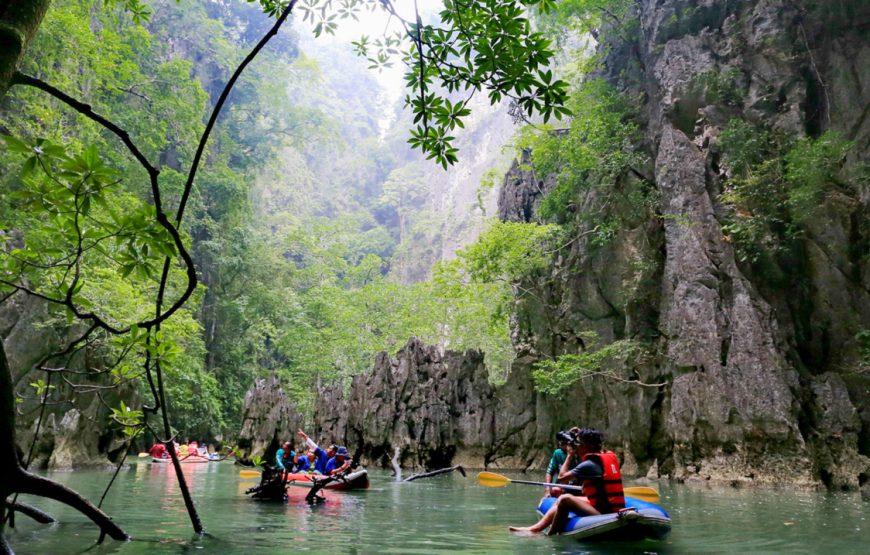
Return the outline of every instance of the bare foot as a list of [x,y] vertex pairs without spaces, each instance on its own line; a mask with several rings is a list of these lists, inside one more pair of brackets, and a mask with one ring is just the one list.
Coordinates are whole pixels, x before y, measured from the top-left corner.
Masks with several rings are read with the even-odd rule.
[[531,527],[521,527],[511,526],[510,528],[509,526],[509,531],[514,532],[519,532],[524,533],[535,534],[540,533],[536,530],[535,530]]

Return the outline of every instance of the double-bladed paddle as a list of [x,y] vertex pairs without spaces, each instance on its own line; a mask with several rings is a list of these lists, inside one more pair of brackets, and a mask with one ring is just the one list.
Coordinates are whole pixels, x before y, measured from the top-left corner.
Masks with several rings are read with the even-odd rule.
[[[556,487],[571,491],[582,491],[582,487],[562,484],[554,484],[543,482],[520,480],[515,480],[493,472],[483,471],[478,474],[478,480],[481,485],[488,487],[500,487],[508,485],[510,483]],[[652,503],[656,503],[660,502],[660,495],[654,488],[648,487],[624,487],[624,495]]]

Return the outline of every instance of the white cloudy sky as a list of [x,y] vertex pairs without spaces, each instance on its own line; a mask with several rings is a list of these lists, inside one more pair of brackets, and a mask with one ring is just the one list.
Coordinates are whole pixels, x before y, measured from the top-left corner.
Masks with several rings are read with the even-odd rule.
[[[400,24],[380,8],[373,11],[363,9],[357,13],[358,21],[350,19],[340,20],[336,34],[332,36],[324,34],[315,40],[332,42],[344,45],[349,51],[351,41],[357,41],[363,34],[372,39],[383,36],[384,32],[393,32],[401,29]],[[402,76],[405,71],[397,59],[393,67],[379,72],[372,70],[373,75],[384,90],[384,94],[389,102],[397,100],[401,94],[404,86]],[[417,4],[424,21],[433,16],[443,7],[441,0],[418,0]],[[303,22],[301,16],[297,16],[294,22],[295,29],[303,36],[303,47],[313,44],[309,41],[313,36],[312,31],[314,27],[310,22]],[[414,20],[414,2],[410,0],[394,0],[395,9],[401,16],[410,20]],[[360,59],[360,65],[367,65],[366,60]]]

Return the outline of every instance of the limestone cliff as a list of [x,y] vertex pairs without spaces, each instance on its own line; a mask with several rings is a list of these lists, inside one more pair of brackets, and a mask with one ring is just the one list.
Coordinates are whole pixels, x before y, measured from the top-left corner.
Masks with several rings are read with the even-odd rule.
[[[652,179],[658,196],[657,219],[624,231],[605,249],[592,249],[582,237],[553,266],[550,280],[535,285],[544,303],[519,301],[515,337],[519,358],[504,395],[529,424],[518,429],[497,426],[496,437],[507,438],[496,455],[532,461],[537,446],[544,444],[555,427],[541,427],[541,421],[557,423],[551,403],[530,391],[529,366],[541,357],[580,350],[581,332],[592,330],[607,341],[642,336],[655,350],[654,357],[621,368],[626,377],[669,384],[663,388],[642,388],[600,379],[588,380],[572,391],[564,406],[576,409],[566,420],[602,427],[636,470],[687,479],[823,483],[834,488],[857,488],[870,478],[870,375],[860,361],[855,334],[870,327],[869,189],[866,182],[829,190],[821,207],[805,220],[798,252],[774,261],[774,271],[740,260],[723,227],[725,209],[718,198],[727,175],[721,164],[717,135],[731,118],[741,118],[794,137],[815,136],[832,129],[855,144],[846,165],[866,164],[870,130],[870,46],[866,33],[870,15],[866,2],[841,2],[827,10],[789,1],[646,1],[637,2],[638,33],[603,45],[605,79],[640,103],[644,148],[653,162]],[[533,174],[520,179],[515,168],[504,185],[502,217],[527,220],[542,185]],[[726,106],[692,84],[705,75],[727,74],[734,76],[738,101]]]
[[246,459],[257,456],[264,456],[274,453],[285,440],[297,443],[296,432],[303,427],[303,418],[299,411],[288,400],[277,378],[257,379],[251,390],[246,393],[238,444],[241,451],[241,458]]
[[[55,379],[49,394],[38,440],[33,451],[32,468],[71,469],[76,466],[106,464],[119,455],[122,444],[120,434],[109,424],[108,411],[98,397],[98,389],[73,394],[70,387],[59,379]],[[19,294],[8,299],[0,308],[0,337],[3,341],[19,400],[17,421],[19,446],[26,457],[29,452],[40,417],[39,399],[30,383],[47,379],[46,374],[33,368],[42,357],[62,349],[81,330],[49,325],[52,320],[44,303],[36,299]],[[128,387],[121,390],[103,392],[104,401],[115,403],[119,397],[134,403],[137,394]],[[69,368],[83,368],[82,353],[65,361]]]
[[387,353],[378,354],[370,374],[354,377],[349,392],[345,393],[340,385],[321,389],[314,409],[314,422],[319,434],[335,442],[346,443],[351,451],[359,449],[370,459],[379,460],[385,466],[397,447],[401,449],[402,466],[438,468],[461,462],[479,467],[494,441],[493,428],[498,407],[489,383],[482,353],[471,351],[460,353],[422,344],[414,337],[391,359]]

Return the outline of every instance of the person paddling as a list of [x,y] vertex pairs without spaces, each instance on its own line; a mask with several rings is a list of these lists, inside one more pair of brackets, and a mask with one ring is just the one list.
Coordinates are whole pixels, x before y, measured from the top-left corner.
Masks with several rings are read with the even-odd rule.
[[549,527],[548,535],[562,532],[571,512],[581,516],[605,514],[617,512],[625,507],[625,502],[620,470],[616,455],[611,451],[602,451],[603,435],[600,431],[588,428],[579,431],[578,438],[580,443],[576,450],[582,462],[571,469],[569,463],[576,448],[568,444],[568,456],[560,471],[558,479],[563,483],[573,478],[581,480],[586,499],[572,494],[563,494],[545,515],[536,523],[529,527],[510,527],[510,531],[540,533]]
[[313,466],[315,471],[321,474],[327,474],[327,464],[330,459],[334,457],[337,448],[334,444],[329,446],[325,451],[317,445],[314,441],[310,439],[304,431],[299,430],[298,435],[305,440],[306,443],[309,448],[314,454],[314,460],[312,461],[309,459]]
[[338,446],[334,456],[327,462],[326,471],[324,474],[331,475],[339,474],[349,469],[351,463],[349,454],[347,450],[344,446]]

